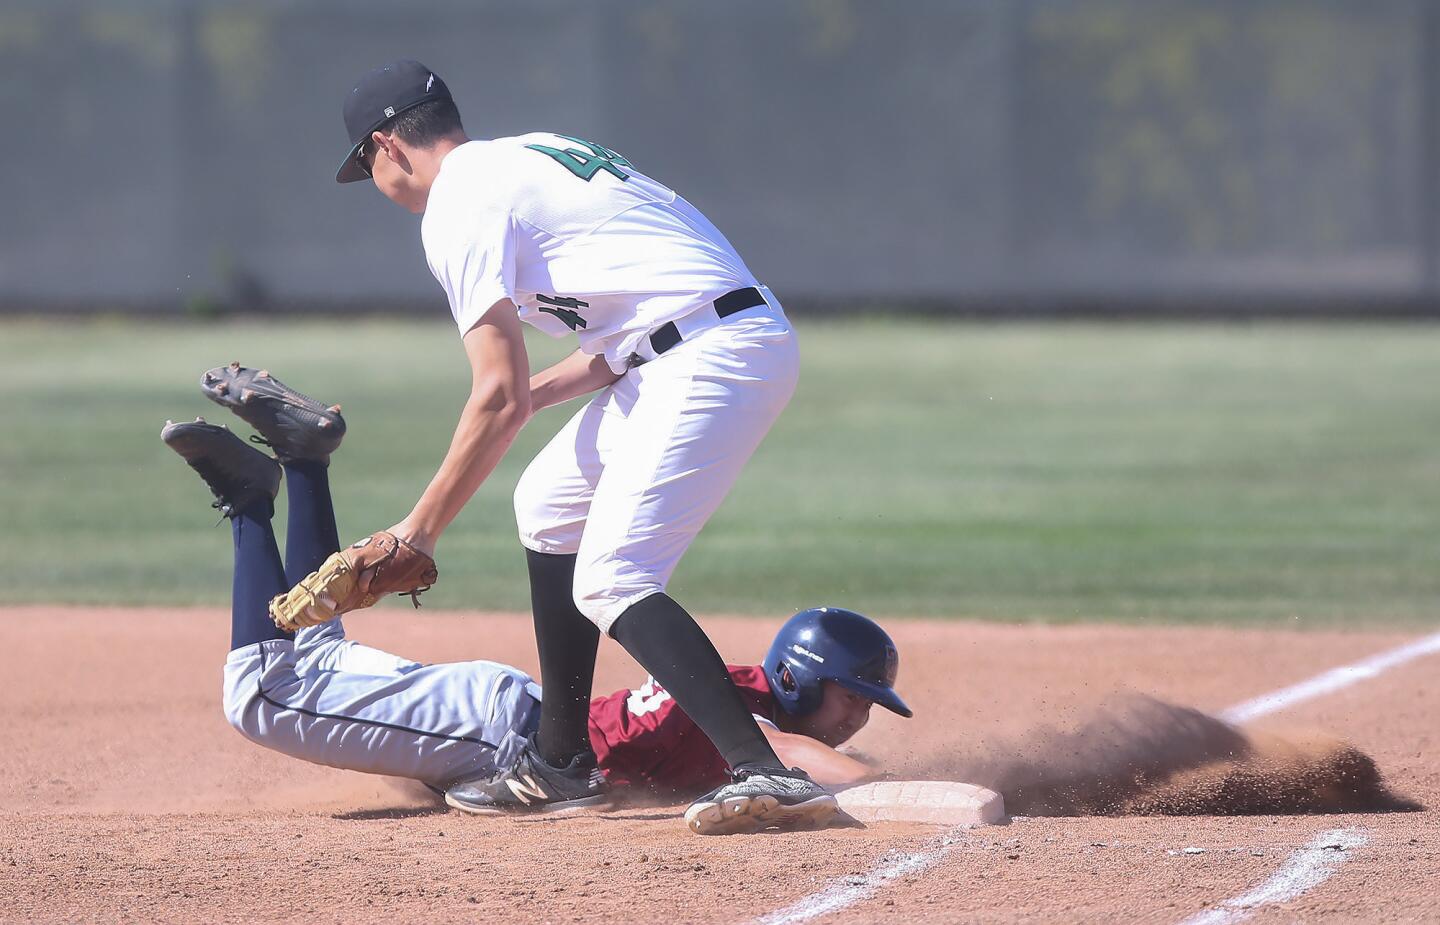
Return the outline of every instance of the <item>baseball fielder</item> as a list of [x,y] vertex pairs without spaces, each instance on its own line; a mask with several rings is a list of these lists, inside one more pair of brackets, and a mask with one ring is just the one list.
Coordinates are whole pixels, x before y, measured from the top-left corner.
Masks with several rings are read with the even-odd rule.
[[[243,735],[262,746],[314,763],[420,780],[438,791],[450,786],[449,803],[468,812],[499,812],[493,805],[466,800],[462,795],[515,757],[538,724],[542,692],[526,674],[510,666],[480,661],[425,666],[347,639],[339,618],[303,629],[292,639],[279,632],[265,610],[272,598],[284,595],[293,575],[316,568],[339,551],[326,465],[344,427],[336,411],[321,429],[321,406],[266,375],[261,381],[236,365],[205,374],[206,392],[253,422],[284,464],[290,514],[284,571],[270,521],[283,467],[224,428],[202,421],[166,425],[161,437],[203,477],[233,526],[235,567],[231,650],[225,666],[224,707],[228,721]],[[874,775],[872,768],[833,749],[863,728],[876,701],[902,715],[912,715],[893,688],[898,655],[887,633],[853,611],[824,608],[801,612],[786,622],[759,666],[728,666],[728,672],[771,744],[787,763],[803,764],[831,786],[851,785]],[[725,760],[652,677],[637,689],[618,692],[590,704],[587,726],[608,785],[672,796],[723,785],[728,771]],[[236,393],[249,396],[242,404],[215,387],[222,382],[263,383]],[[523,780],[519,799],[544,799],[539,782]],[[716,803],[716,814],[735,814],[737,807]]]
[[[536,410],[599,390],[529,465],[514,494],[520,541],[526,552],[540,666],[548,690],[534,735],[493,778],[450,795],[471,808],[539,812],[603,803],[605,791],[586,721],[600,631],[613,636],[691,716],[734,771],[734,779],[691,806],[690,824],[704,832],[718,803],[739,807],[737,818],[714,822],[725,827],[821,826],[838,811],[833,796],[777,757],[702,629],[665,590],[674,568],[788,401],[796,384],[799,352],[780,303],[757,281],[725,237],[693,206],[610,148],[570,136],[547,132],[485,141],[469,140],[444,80],[417,61],[399,61],[364,74],[343,105],[350,149],[336,176],[340,183],[370,178],[387,198],[422,217],[421,235],[428,263],[447,296],[471,368],[472,386],[448,453],[409,516],[385,533],[386,541],[427,555]],[[555,336],[577,336],[579,350],[531,378],[520,322]]]

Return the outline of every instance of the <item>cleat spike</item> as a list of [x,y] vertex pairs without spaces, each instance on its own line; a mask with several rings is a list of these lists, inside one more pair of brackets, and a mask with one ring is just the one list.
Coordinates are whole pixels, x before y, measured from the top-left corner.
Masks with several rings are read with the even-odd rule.
[[203,377],[203,381],[208,384],[217,380],[218,378],[213,372],[207,371]]
[[194,423],[207,423],[203,417],[197,416]]
[[206,397],[230,410],[258,432],[259,442],[270,447],[281,462],[298,459],[328,463],[330,454],[340,445],[347,428],[339,403],[328,406],[285,385],[268,370],[241,366],[238,360],[218,369],[202,383],[202,390]]

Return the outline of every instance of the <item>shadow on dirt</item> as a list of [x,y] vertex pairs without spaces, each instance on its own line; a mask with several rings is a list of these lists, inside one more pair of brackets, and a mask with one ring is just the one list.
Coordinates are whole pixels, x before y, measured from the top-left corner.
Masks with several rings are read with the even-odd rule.
[[1041,816],[1120,815],[1249,815],[1417,811],[1422,805],[1389,790],[1372,758],[1347,743],[1321,734],[1281,734],[1243,730],[1199,711],[1139,695],[1127,695],[1110,701],[1075,730],[1042,728],[1010,742],[978,743],[974,748],[922,762],[915,775],[973,782],[1002,792],[1009,814]]
[[450,812],[450,808],[442,803],[437,806],[360,810],[332,814],[331,818],[344,821],[397,820],[442,815]]

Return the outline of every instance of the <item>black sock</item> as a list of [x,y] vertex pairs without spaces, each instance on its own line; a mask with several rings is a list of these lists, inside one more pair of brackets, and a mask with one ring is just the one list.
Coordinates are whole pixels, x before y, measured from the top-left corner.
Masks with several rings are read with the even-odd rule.
[[613,624],[610,634],[645,668],[710,739],[732,770],[747,766],[781,767],[780,761],[759,728],[712,643],[691,616],[667,594],[654,594],[629,607]]
[[285,557],[285,575],[288,587],[292,587],[318,568],[329,556],[340,548],[333,505],[328,482],[328,468],[322,463],[298,460],[284,464],[288,506]]
[[527,549],[526,553],[543,694],[536,744],[541,757],[552,766],[563,767],[576,755],[591,749],[588,730],[588,714],[599,635],[599,629],[576,608],[573,598],[573,583],[576,555],[546,554]]
[[289,587],[281,561],[272,525],[273,503],[266,497],[253,502],[231,519],[234,544],[234,572],[232,592],[232,650],[264,640],[293,638],[293,634],[286,633],[276,626],[268,614],[268,603],[273,597],[286,591]]

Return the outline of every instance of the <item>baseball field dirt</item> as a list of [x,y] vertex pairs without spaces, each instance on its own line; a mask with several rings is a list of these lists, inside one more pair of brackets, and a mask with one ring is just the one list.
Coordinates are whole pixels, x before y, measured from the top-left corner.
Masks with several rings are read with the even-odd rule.
[[[1240,733],[1206,716],[1414,639],[1418,633],[978,624],[881,619],[903,653],[898,687],[917,713],[912,721],[879,710],[853,744],[908,776],[950,774],[989,778],[1018,815],[1006,825],[957,832],[895,823],[854,830],[701,839],[684,830],[677,806],[639,806],[559,820],[483,820],[451,814],[416,786],[308,765],[252,746],[226,725],[219,707],[228,620],[216,609],[121,610],[34,606],[0,609],[0,643],[8,655],[0,778],[0,921],[411,921],[636,922],[1091,921],[1181,922],[1210,909],[1210,922],[1302,920],[1435,921],[1440,914],[1440,688],[1436,654],[1414,659],[1272,713]],[[348,619],[351,637],[421,660],[488,658],[536,669],[529,618],[507,614],[409,612],[387,607]],[[713,617],[704,621],[728,660],[758,659],[775,627],[768,621]],[[640,672],[616,645],[603,645],[596,686],[605,691],[634,685]]]

